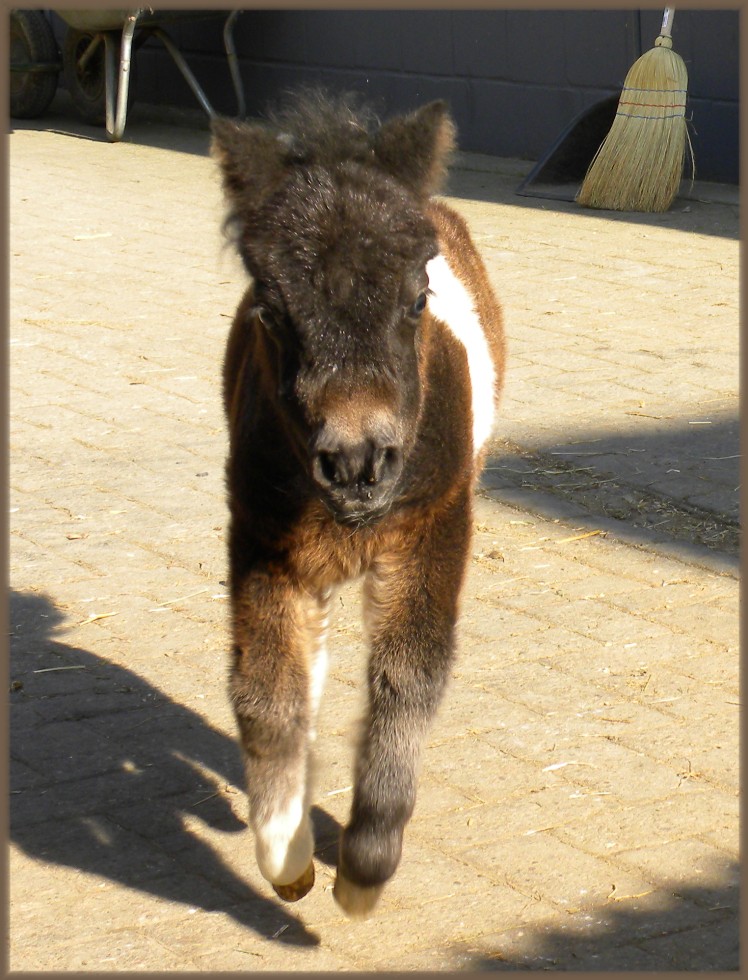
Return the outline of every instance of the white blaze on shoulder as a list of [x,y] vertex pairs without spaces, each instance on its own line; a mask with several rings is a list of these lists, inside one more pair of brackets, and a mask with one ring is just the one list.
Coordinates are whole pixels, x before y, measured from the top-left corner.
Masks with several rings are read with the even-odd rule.
[[445,325],[462,344],[466,351],[470,378],[472,401],[473,442],[474,454],[478,452],[490,435],[493,426],[495,409],[495,385],[496,375],[490,350],[473,299],[465,286],[453,271],[443,255],[439,255],[427,263],[426,269],[431,293],[428,298],[428,306],[432,314]]

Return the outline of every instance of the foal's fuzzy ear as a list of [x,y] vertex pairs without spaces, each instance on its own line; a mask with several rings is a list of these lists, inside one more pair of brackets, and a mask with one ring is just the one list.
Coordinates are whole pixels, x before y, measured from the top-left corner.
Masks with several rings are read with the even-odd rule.
[[290,140],[261,125],[234,121],[226,118],[217,117],[213,119],[211,126],[212,133],[211,154],[218,162],[223,174],[223,188],[234,213],[250,213],[258,208],[280,183],[288,168],[297,158]]
[[375,138],[374,151],[381,167],[420,196],[426,197],[440,189],[445,178],[449,158],[455,146],[456,131],[446,103],[439,100],[430,103],[408,115],[394,118],[383,125]]

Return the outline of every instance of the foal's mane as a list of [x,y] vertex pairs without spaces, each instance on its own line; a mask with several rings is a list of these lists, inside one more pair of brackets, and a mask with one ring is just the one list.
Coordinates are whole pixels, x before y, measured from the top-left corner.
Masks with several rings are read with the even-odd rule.
[[322,89],[304,87],[287,94],[282,105],[268,111],[268,123],[282,135],[292,152],[298,155],[298,162],[312,163],[330,166],[345,160],[354,160],[362,162],[371,157],[375,136],[380,124],[380,119],[372,108],[364,103],[356,92],[331,93]]
[[331,93],[319,88],[301,88],[285,94],[281,106],[270,111],[263,122],[242,122],[218,118],[212,121],[212,152],[222,168],[223,183],[229,208],[223,228],[237,246],[250,272],[252,244],[265,248],[268,235],[275,230],[274,216],[266,214],[262,221],[263,209],[274,201],[276,193],[296,175],[303,180],[319,169],[350,178],[354,171],[360,186],[362,173],[394,180],[420,204],[441,188],[446,174],[447,163],[454,146],[455,129],[445,102],[436,100],[413,112],[381,123],[377,114],[355,93]]

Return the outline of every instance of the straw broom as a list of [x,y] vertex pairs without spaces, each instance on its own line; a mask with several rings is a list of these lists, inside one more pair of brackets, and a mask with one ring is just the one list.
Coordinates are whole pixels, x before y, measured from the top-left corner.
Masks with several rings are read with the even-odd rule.
[[627,211],[666,211],[672,203],[678,190],[684,165],[686,140],[690,146],[685,119],[687,72],[683,59],[672,50],[673,8],[666,8],[660,33],[653,48],[639,58],[627,74],[612,127],[593,159],[577,197],[578,203],[587,207]]

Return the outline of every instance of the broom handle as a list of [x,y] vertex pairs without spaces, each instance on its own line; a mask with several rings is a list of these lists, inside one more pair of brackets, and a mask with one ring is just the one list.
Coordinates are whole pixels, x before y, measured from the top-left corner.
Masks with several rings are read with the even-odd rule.
[[674,17],[674,8],[670,7],[665,7],[660,36],[671,37],[672,29],[672,24]]

